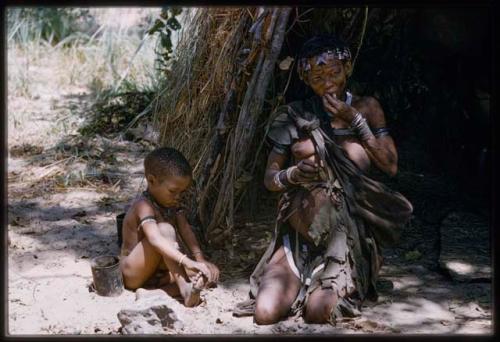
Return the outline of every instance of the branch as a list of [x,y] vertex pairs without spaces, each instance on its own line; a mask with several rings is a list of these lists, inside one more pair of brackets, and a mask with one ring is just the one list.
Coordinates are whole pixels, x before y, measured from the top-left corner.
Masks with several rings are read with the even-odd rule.
[[359,54],[361,48],[366,30],[368,15],[368,6],[365,7],[365,12],[363,26],[361,34],[360,43],[359,43],[355,57],[353,60],[352,65],[352,72],[354,69],[355,63]]

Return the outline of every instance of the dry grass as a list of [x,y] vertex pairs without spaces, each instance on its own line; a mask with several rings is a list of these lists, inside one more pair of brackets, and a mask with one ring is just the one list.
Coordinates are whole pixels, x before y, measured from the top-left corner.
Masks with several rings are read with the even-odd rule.
[[[88,95],[87,101],[91,101],[107,93],[108,89],[115,89],[120,80],[125,77],[125,82],[121,82],[121,88],[133,86],[137,91],[153,89],[158,82],[155,73],[155,36],[145,36],[143,30],[137,23],[142,22],[143,26],[148,26],[149,18],[159,14],[160,8],[132,9],[99,8],[90,10],[96,17],[96,26],[93,30],[79,32],[68,37],[65,41],[72,44],[51,44],[37,35],[28,33],[37,30],[36,23],[14,17],[14,25],[10,26],[6,36],[12,38],[7,41],[8,99],[8,123],[9,137],[14,136],[25,141],[24,132],[31,132],[29,127],[39,117],[45,117],[47,125],[43,122],[33,133],[43,134],[44,138],[71,133],[79,123],[75,118],[86,113],[77,113],[73,107],[57,118],[57,102],[63,97]],[[49,121],[59,120],[56,126]],[[65,120],[65,115],[76,120]],[[117,21],[116,17],[124,19]]]
[[[137,28],[142,16],[143,25],[147,25],[146,16],[152,16],[159,13],[159,9],[139,10],[108,8],[106,9],[94,9],[90,12],[96,15],[98,27],[94,32],[83,32],[68,38],[74,42],[70,46],[65,46],[61,42],[53,46],[41,39],[21,40],[12,39],[8,41],[8,67],[9,95],[20,96],[36,96],[36,90],[29,87],[37,77],[37,70],[46,67],[56,72],[51,75],[50,81],[63,88],[74,85],[85,85],[93,84],[96,90],[103,88],[114,86],[129,66],[128,81],[132,83],[143,84],[150,84],[155,81],[152,77],[154,69],[154,46],[156,42],[155,37],[146,35]],[[145,40],[139,53],[135,56],[135,51]],[[113,19],[117,17],[122,19],[118,21]]]
[[[286,30],[274,31],[274,24],[278,18],[288,18],[288,11],[284,17],[278,9],[242,8],[207,8],[190,11],[179,43],[176,56],[171,65],[172,72],[168,74],[166,84],[161,87],[161,93],[153,111],[156,124],[160,132],[160,144],[175,147],[184,153],[194,167],[194,175],[197,182],[195,198],[191,203],[197,208],[200,221],[212,243],[217,244],[211,236],[230,244],[226,237],[234,225],[234,216],[241,202],[242,196],[254,178],[248,171],[246,163],[249,156],[259,156],[261,141],[255,141],[262,136],[255,133],[257,125],[260,129],[267,124],[263,114],[275,105],[270,104],[263,110],[270,73],[264,70],[273,69],[277,53],[273,34],[280,31],[282,36]],[[256,162],[249,168],[255,171]]]
[[217,113],[227,91],[238,47],[234,42],[238,37],[237,23],[245,19],[248,13],[245,9],[229,8],[204,8],[191,10],[186,16],[185,28],[180,37],[178,48],[178,54],[172,64],[172,72],[167,75],[167,80],[162,89],[154,110],[156,122],[160,130],[161,144],[175,147],[185,154],[190,161],[195,167],[195,175],[200,171],[199,164],[207,150],[209,141],[214,132]]

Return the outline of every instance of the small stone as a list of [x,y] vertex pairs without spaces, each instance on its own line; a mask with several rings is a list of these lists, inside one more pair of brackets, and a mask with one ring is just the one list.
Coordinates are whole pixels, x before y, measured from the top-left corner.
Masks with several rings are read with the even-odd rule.
[[218,324],[222,324],[224,322],[219,318],[217,318],[215,322]]

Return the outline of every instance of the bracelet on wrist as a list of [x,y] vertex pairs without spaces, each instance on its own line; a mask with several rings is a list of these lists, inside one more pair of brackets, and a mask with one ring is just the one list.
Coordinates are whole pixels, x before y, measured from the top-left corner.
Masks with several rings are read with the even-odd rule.
[[184,255],[179,259],[179,264],[178,262],[179,266],[180,266],[184,265],[182,264],[183,260],[188,256],[186,254],[182,254]]
[[354,118],[351,123],[351,127],[355,133],[359,136],[361,140],[365,141],[368,140],[374,136],[370,128],[367,123],[367,121],[362,115],[360,112],[357,112],[354,117]]
[[297,185],[298,183],[293,181],[292,178],[292,172],[298,167],[294,165],[286,169],[286,178],[289,183],[293,185]]
[[356,129],[364,118],[360,112],[357,112],[355,113],[350,125],[352,129]]
[[278,171],[274,176],[274,184],[279,188],[277,189],[282,190],[286,188],[286,185],[282,181],[280,176],[283,171]]
[[197,252],[192,252],[192,255],[195,256],[199,255],[203,256],[202,252],[200,251],[195,251]]

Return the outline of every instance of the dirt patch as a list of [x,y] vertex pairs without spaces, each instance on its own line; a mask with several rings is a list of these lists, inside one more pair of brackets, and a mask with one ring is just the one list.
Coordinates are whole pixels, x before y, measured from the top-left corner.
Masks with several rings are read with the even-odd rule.
[[[118,253],[115,216],[143,189],[142,162],[144,156],[153,146],[146,141],[128,141],[97,136],[83,139],[74,134],[79,118],[67,117],[67,108],[74,97],[62,96],[54,99],[51,108],[44,98],[30,100],[28,108],[43,108],[36,116],[23,122],[9,139],[8,180],[8,234],[11,242],[8,251],[8,333],[13,334],[122,334],[117,314],[123,309],[133,307],[137,302],[136,293],[125,291],[118,297],[102,297],[88,289],[92,279],[90,261],[94,256]],[[272,237],[273,222],[270,218],[257,222],[242,222],[235,230],[235,252],[230,254],[223,250],[208,250],[209,257],[221,267],[221,281],[218,287],[202,292],[203,304],[195,308],[176,307],[177,313],[184,318],[184,327],[165,329],[164,334],[301,334],[416,333],[437,334],[460,333],[480,334],[491,333],[491,287],[489,283],[457,283],[434,268],[439,254],[433,247],[439,243],[438,220],[431,220],[417,210],[398,247],[384,251],[385,265],[382,269],[379,285],[380,297],[376,303],[365,303],[362,318],[338,322],[336,326],[305,324],[301,318],[291,318],[270,326],[256,326],[251,317],[236,318],[232,316],[232,309],[237,302],[247,299],[249,288],[248,277]],[[52,129],[65,119],[72,129],[51,135],[41,129]],[[86,108],[87,104],[79,97],[76,103]]]

